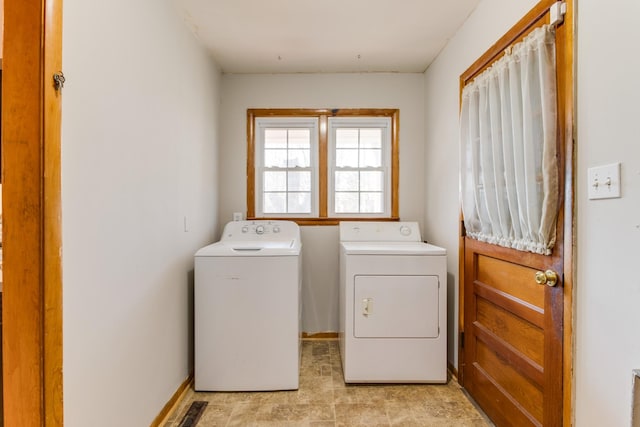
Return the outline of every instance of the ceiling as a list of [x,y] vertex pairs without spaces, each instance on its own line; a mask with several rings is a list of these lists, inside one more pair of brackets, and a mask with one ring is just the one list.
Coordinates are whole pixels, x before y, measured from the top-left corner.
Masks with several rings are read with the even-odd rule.
[[307,73],[330,72],[423,72],[471,13],[481,0],[231,0],[175,0],[187,24],[196,36],[211,52],[224,73]]

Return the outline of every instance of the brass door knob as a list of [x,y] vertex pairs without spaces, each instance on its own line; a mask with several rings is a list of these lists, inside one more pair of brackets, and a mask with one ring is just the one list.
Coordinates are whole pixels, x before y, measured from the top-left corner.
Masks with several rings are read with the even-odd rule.
[[543,285],[545,284],[551,287],[555,286],[558,281],[558,277],[557,273],[552,270],[546,270],[545,272],[539,271],[535,273],[535,280],[537,284]]

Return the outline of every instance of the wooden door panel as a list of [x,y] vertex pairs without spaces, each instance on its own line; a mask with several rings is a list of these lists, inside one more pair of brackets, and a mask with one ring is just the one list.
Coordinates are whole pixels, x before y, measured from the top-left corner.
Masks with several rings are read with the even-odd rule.
[[542,420],[543,412],[543,394],[539,383],[518,372],[507,360],[501,357],[481,341],[479,340],[477,350],[477,363],[476,368],[483,367],[481,373],[503,388],[505,396],[510,396],[521,405],[521,408],[537,420]]
[[481,407],[489,416],[494,423],[499,426],[509,426],[526,427],[533,426],[537,427],[541,425],[539,421],[522,409],[520,403],[503,392],[503,390],[480,366],[474,366],[472,373],[474,376],[470,379],[477,385],[477,389],[473,395],[476,401],[482,402]]
[[477,299],[477,317],[476,322],[482,325],[497,337],[508,343],[525,356],[537,364],[541,366],[543,363],[544,334],[542,329],[498,306],[484,299]]
[[477,281],[490,286],[495,289],[543,310],[544,307],[544,289],[532,280],[535,275],[536,269],[530,268],[525,266],[484,255],[479,255],[476,261],[477,267]]

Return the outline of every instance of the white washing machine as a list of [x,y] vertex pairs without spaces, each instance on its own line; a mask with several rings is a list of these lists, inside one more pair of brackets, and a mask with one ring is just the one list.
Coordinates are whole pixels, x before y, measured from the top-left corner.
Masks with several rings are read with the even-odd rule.
[[421,242],[419,225],[414,222],[340,222],[340,347],[344,377],[346,383],[443,383],[447,382],[446,335],[446,253],[445,249]]
[[248,391],[297,389],[299,384],[301,301],[301,244],[299,228],[296,223],[289,221],[237,221],[226,224],[220,241],[198,250],[195,256],[195,289],[194,293],[195,341],[195,391]]

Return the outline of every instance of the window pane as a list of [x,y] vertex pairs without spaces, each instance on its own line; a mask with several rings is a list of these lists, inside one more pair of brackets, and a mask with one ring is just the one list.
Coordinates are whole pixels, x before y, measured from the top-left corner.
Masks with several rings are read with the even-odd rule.
[[359,129],[336,129],[336,148],[358,148]]
[[359,193],[355,192],[335,192],[335,213],[359,213]]
[[263,213],[286,213],[286,193],[264,193],[263,206]]
[[378,192],[373,192],[371,193],[360,193],[360,212],[365,213],[383,213],[382,193]]
[[264,191],[286,191],[287,187],[286,172],[280,172],[264,171]]
[[282,149],[287,148],[287,130],[275,128],[276,129],[265,129],[265,148],[269,149],[278,148]]
[[288,191],[311,191],[311,172],[307,171],[302,172],[288,172]]
[[265,167],[287,167],[287,150],[275,149],[266,149],[264,153],[265,159],[264,158]]
[[289,149],[310,149],[310,129],[289,129]]
[[295,193],[288,193],[288,213],[311,213],[311,194],[308,192],[297,192]]
[[349,172],[341,171],[335,171],[335,191],[359,191],[359,179],[357,171],[347,171]]
[[358,167],[358,149],[336,149],[336,167]]
[[360,174],[360,191],[383,191],[383,179],[384,175],[382,171],[361,171]]
[[382,129],[378,128],[364,128],[360,130],[360,148],[373,148],[382,149]]
[[310,166],[310,150],[301,150],[295,149],[297,150],[289,150],[288,167],[305,167],[305,168]]
[[379,149],[365,149],[360,151],[360,162],[359,167],[381,167],[382,157],[382,151]]

